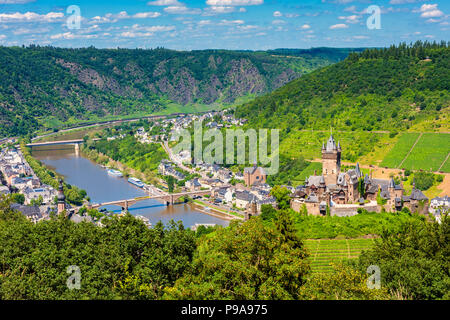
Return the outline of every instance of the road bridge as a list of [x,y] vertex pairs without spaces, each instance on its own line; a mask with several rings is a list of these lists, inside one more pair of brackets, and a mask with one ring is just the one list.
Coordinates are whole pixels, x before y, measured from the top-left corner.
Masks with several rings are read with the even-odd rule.
[[97,209],[101,207],[111,205],[115,205],[120,207],[124,210],[128,210],[128,208],[132,206],[141,201],[152,199],[160,200],[166,202],[166,205],[172,205],[180,198],[186,196],[198,196],[211,195],[213,191],[211,190],[200,190],[202,191],[197,191],[177,193],[171,194],[165,193],[158,195],[154,195],[139,197],[131,199],[127,199],[95,204],[92,204],[88,207],[91,209]]

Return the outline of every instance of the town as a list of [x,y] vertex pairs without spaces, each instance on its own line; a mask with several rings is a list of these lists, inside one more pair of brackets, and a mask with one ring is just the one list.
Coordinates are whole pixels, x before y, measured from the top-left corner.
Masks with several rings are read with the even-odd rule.
[[[198,209],[207,214],[214,214],[230,219],[239,219],[248,220],[251,216],[260,215],[264,204],[277,208],[277,200],[271,193],[272,188],[267,182],[267,175],[264,169],[256,164],[234,171],[220,164],[200,162],[195,164],[188,149],[175,154],[169,145],[174,143],[170,133],[191,128],[194,121],[202,121],[206,128],[224,129],[240,127],[246,123],[247,119],[236,119],[226,110],[218,112],[209,112],[199,115],[185,114],[153,121],[146,131],[145,127],[134,126],[132,132],[124,132],[118,127],[118,133],[98,138],[105,138],[108,142],[124,138],[131,133],[141,144],[161,144],[169,159],[162,159],[158,166],[159,186],[144,183],[136,178],[129,178],[129,182],[146,191],[150,197],[157,197],[174,192],[173,187],[169,192],[167,178],[171,177],[177,187],[176,193],[189,193],[197,203]],[[374,178],[371,173],[363,174],[359,164],[345,172],[341,172],[341,159],[342,145],[331,135],[322,148],[322,174],[308,176],[302,184],[297,186],[283,185],[278,187],[289,189],[290,207],[297,212],[306,212],[311,215],[354,216],[363,210],[371,212],[395,212],[407,208],[410,212],[425,215],[431,212],[438,220],[442,214],[448,213],[450,205],[448,196],[434,198],[430,200],[415,186],[407,196],[401,184],[396,184],[393,178],[388,180]],[[14,202],[11,207],[21,212],[34,222],[51,218],[51,213],[60,213],[66,209],[72,222],[90,221],[101,225],[101,220],[78,214],[81,207],[75,207],[65,203],[61,206],[64,196],[61,187],[59,191],[48,185],[42,183],[25,160],[21,151],[13,147],[1,149],[0,170],[2,177],[1,194],[13,194]],[[122,176],[121,171],[110,169],[109,173]],[[195,196],[195,192],[206,191],[210,192]],[[86,208],[92,208],[92,204],[85,203]],[[111,215],[104,208],[101,212]],[[128,210],[128,202],[126,208],[122,206],[123,211]],[[146,222],[147,218],[139,217]]]

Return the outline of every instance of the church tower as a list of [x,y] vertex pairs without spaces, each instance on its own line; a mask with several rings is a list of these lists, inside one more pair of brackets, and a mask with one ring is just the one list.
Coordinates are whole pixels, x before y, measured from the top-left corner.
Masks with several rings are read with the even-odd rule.
[[341,164],[341,147],[339,142],[337,146],[331,133],[329,140],[328,138],[327,145],[323,144],[322,151],[322,159],[323,167],[322,169],[326,184],[328,185],[337,183],[337,177],[340,172]]
[[58,214],[62,213],[66,208],[65,197],[63,190],[63,182],[60,178],[59,183],[59,187],[57,199],[57,210]]

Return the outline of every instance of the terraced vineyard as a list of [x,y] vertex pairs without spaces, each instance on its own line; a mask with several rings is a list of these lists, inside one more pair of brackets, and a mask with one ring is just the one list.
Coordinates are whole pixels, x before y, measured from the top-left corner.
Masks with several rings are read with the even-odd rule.
[[416,141],[420,134],[418,133],[405,133],[401,135],[393,149],[389,152],[383,160],[381,164],[384,167],[397,168],[406,156]]
[[362,251],[369,249],[373,244],[374,239],[366,239],[360,238],[358,239],[342,239],[344,240],[333,239],[305,240],[305,245],[311,254],[310,258],[311,266],[313,272],[328,272],[332,271],[332,267],[330,263],[339,263],[346,259],[350,259],[357,258]]
[[442,133],[425,133],[421,135],[418,133],[404,133],[399,139],[394,147],[386,156],[380,166],[384,166],[392,168],[401,168],[413,170],[428,170],[432,169],[434,171],[442,170],[444,172],[450,172],[450,165],[448,165],[448,161],[444,164],[445,161],[450,151],[450,134]]
[[405,161],[402,166],[408,169],[417,170],[421,169],[428,170],[432,168],[433,171],[437,171],[441,166],[450,151],[450,134],[424,133],[410,154]]

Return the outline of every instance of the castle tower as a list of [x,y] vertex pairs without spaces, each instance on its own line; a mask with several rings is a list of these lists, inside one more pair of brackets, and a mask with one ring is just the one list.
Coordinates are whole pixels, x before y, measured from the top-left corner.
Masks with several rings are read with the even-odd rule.
[[254,216],[258,215],[258,206],[256,201],[254,200],[252,200],[248,206],[246,211],[245,212],[244,219],[245,221],[249,220],[252,216]]
[[66,208],[65,197],[63,189],[63,182],[60,178],[59,182],[59,186],[57,200],[58,200],[57,205],[57,210],[58,214],[62,213]]
[[322,152],[322,159],[323,167],[322,169],[324,178],[327,185],[336,184],[338,175],[340,173],[341,163],[341,148],[339,142],[337,146],[332,134],[331,135],[327,142],[326,147],[323,143]]

